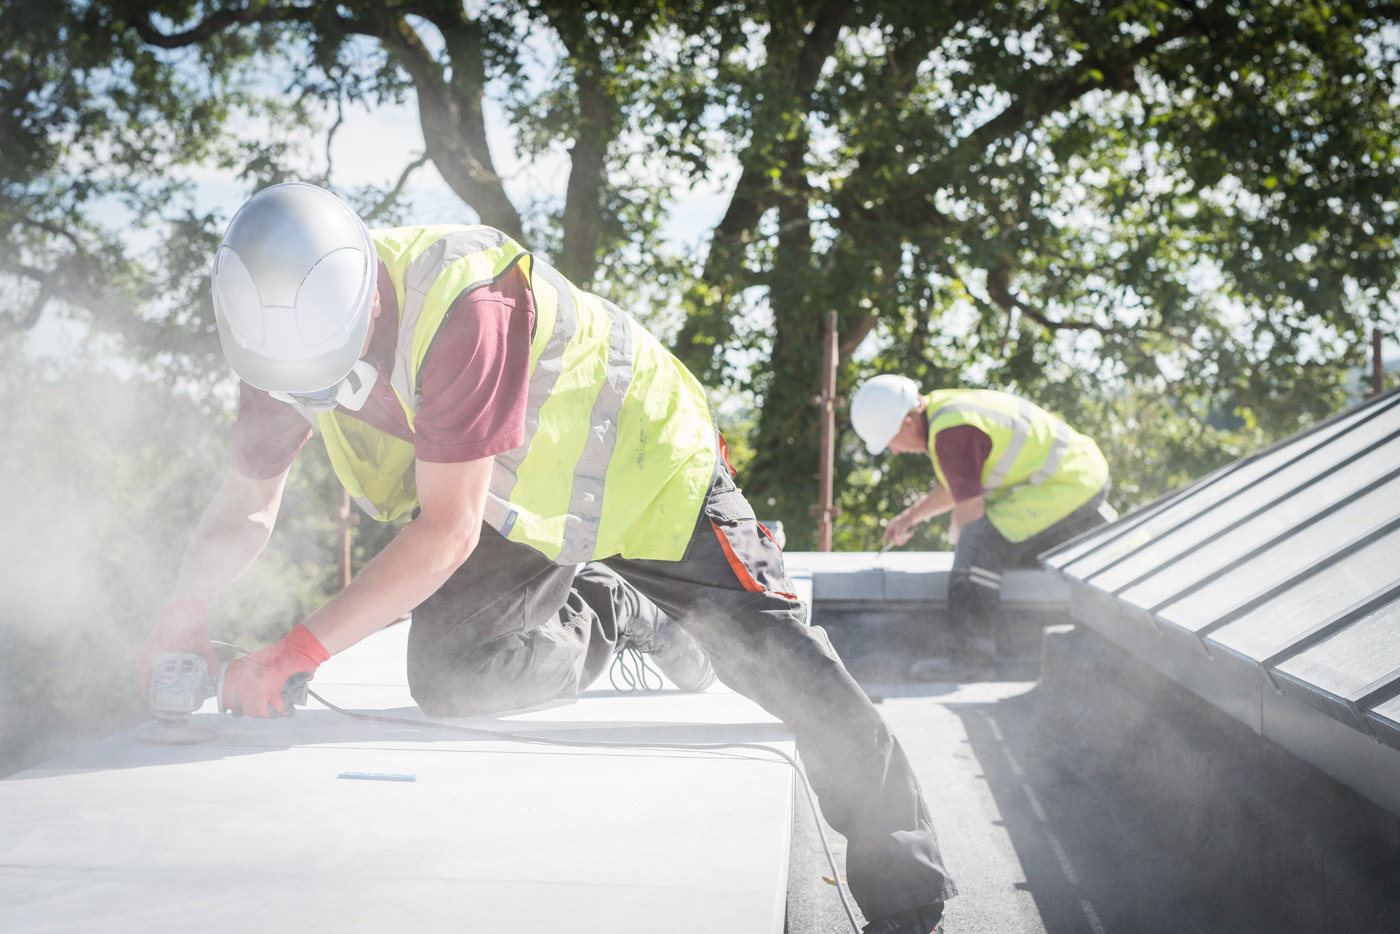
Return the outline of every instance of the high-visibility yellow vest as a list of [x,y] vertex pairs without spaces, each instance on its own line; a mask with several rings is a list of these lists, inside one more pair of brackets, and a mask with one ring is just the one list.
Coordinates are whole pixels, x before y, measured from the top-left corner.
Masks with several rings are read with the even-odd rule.
[[[421,369],[453,303],[467,291],[495,281],[518,265],[527,277],[535,304],[524,443],[496,457],[484,519],[504,535],[564,565],[612,556],[678,561],[683,555],[716,469],[716,438],[705,393],[697,381],[650,333],[610,302],[581,290],[498,230],[481,226],[430,226],[373,231],[376,248],[394,284],[399,312],[397,349],[390,380],[411,426],[421,405]],[[322,436],[337,476],[365,511],[382,521],[394,518],[417,506],[413,444],[380,431],[348,414],[336,411],[317,416]]]
[[926,395],[929,428],[928,449],[938,481],[947,487],[947,479],[935,453],[935,437],[941,429],[970,424],[988,434],[993,446],[981,472],[988,520],[1010,542],[1021,542],[1057,523],[1092,498],[1109,481],[1108,465],[1094,441],[1070,428],[1064,421],[1029,402],[1011,394],[989,390],[939,390]]

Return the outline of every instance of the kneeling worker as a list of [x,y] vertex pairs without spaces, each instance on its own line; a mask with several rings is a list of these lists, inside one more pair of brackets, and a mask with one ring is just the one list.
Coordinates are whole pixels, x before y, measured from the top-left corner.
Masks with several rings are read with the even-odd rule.
[[850,405],[851,423],[871,453],[922,453],[931,458],[936,481],[929,491],[886,524],[884,543],[901,546],[911,538],[915,525],[951,510],[949,537],[956,547],[948,589],[949,624],[954,642],[952,661],[959,666],[992,664],[996,655],[994,631],[1003,571],[1006,567],[1033,566],[1037,555],[1117,516],[1106,500],[1110,484],[1108,465],[1096,444],[1055,416],[1017,396],[994,390],[937,390],[926,395],[906,376],[887,374],[874,377],[859,387]]
[[258,191],[234,216],[219,248],[213,270],[214,304],[223,352],[242,381],[231,468],[190,542],[172,598],[143,650],[212,653],[206,609],[266,546],[290,466],[316,422],[337,475],[356,500],[377,518],[414,517],[348,584],[277,643],[229,664],[221,697],[231,710],[251,716],[285,715],[282,685],[409,612],[408,685],[424,712],[448,717],[491,712],[575,696],[599,674],[620,646],[650,653],[679,687],[702,691],[716,676],[790,726],[828,822],[847,838],[848,883],[874,934],[930,934],[955,888],[945,870],[925,801],[904,751],[794,594],[781,555],[732,479],[702,387],[676,358],[620,308],[576,287],[504,234],[489,227],[445,225],[370,231],[349,207],[325,189],[293,182]]

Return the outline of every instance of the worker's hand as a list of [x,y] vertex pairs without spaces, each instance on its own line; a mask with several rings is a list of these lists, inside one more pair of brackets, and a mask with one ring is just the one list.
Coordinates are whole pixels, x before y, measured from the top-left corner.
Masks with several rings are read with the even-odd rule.
[[901,546],[908,542],[913,536],[916,520],[906,511],[891,519],[886,526],[883,537],[884,545],[890,545]]
[[165,653],[189,653],[202,655],[205,659],[212,677],[217,675],[220,664],[214,651],[207,622],[208,607],[202,600],[188,599],[168,605],[161,610],[155,626],[137,653],[137,676],[144,696],[148,696],[152,669],[156,658]]
[[298,624],[288,635],[276,643],[230,663],[224,674],[219,694],[220,711],[227,710],[238,716],[269,718],[291,715],[295,712],[288,699],[292,692],[309,681],[317,668],[329,658],[329,653],[310,631]]
[[962,528],[985,517],[985,498],[979,495],[954,503],[950,520],[949,539],[952,544],[956,545],[960,537]]
[[949,543],[955,546],[960,538],[962,525],[955,516],[950,521],[948,533]]

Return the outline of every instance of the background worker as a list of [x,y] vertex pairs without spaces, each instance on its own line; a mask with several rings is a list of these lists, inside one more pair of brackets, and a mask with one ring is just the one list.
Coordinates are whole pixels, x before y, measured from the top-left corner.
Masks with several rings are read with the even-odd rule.
[[191,542],[172,598],[143,652],[211,651],[206,609],[262,550],[274,524],[287,472],[315,420],[337,474],[357,502],[378,518],[415,517],[348,585],[278,642],[228,665],[222,703],[251,717],[284,714],[283,685],[412,610],[407,673],[414,699],[430,715],[481,713],[573,696],[597,676],[620,643],[647,650],[689,634],[662,670],[702,688],[713,674],[789,724],[828,822],[847,838],[848,883],[874,934],[930,934],[956,889],[945,870],[922,792],[900,745],[793,594],[780,553],[733,481],[703,390],[693,376],[644,329],[614,305],[579,289],[503,234],[488,227],[407,227],[370,233],[349,207],[323,188],[287,183],[254,194],[231,220],[216,257],[212,281],[223,353],[242,380],[232,463]]
[[1117,516],[1106,500],[1110,485],[1108,464],[1095,443],[1043,409],[1012,394],[990,390],[938,390],[924,395],[908,377],[890,374],[875,377],[858,387],[850,406],[852,424],[871,452],[925,453],[932,461],[936,481],[930,490],[886,524],[884,543],[902,546],[912,537],[915,525],[951,510],[949,537],[955,547],[948,591],[949,623],[954,645],[950,660],[959,665],[991,664],[996,660],[995,623],[1004,568],[1035,565],[1036,555]]

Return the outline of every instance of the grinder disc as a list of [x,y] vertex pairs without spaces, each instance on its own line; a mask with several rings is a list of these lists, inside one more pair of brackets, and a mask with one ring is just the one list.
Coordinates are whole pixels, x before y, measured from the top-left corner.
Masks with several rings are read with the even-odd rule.
[[129,731],[133,737],[147,743],[162,745],[188,745],[208,742],[218,738],[213,730],[193,725],[184,719],[155,719],[134,728]]

